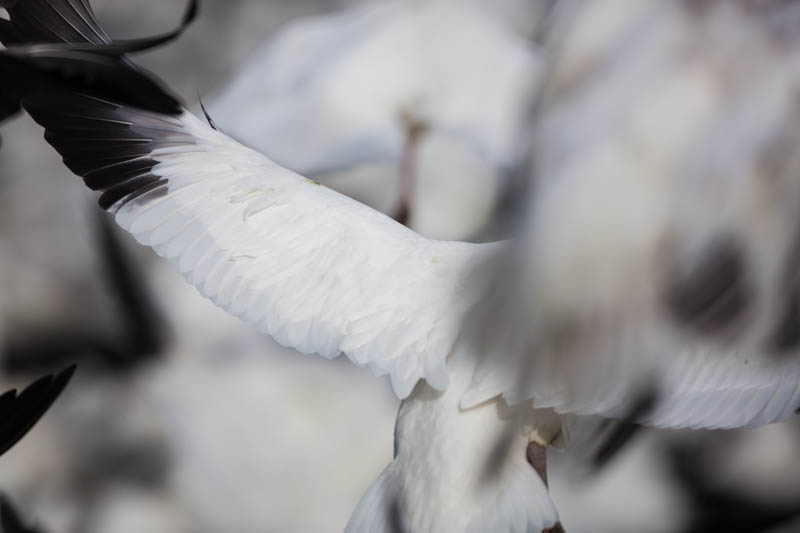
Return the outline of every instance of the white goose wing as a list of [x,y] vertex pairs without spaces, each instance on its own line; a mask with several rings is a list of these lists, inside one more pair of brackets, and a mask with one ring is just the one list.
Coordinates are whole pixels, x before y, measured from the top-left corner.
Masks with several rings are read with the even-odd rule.
[[[656,426],[722,428],[759,425],[788,418],[800,405],[800,290],[798,282],[800,192],[796,95],[800,84],[797,40],[787,49],[778,36],[794,19],[785,3],[764,4],[752,9],[735,3],[693,4],[668,2],[603,0],[595,2],[570,2],[573,8],[558,12],[570,18],[559,38],[562,42],[540,110],[535,156],[539,186],[531,201],[528,249],[536,251],[525,269],[529,282],[514,282],[512,297],[532,285],[527,324],[540,330],[518,343],[521,360],[501,365],[510,342],[499,341],[492,356],[486,356],[463,403],[469,405],[497,394],[564,412],[627,416],[645,389],[655,392],[655,403],[638,420]],[[519,380],[519,368],[530,368],[526,380]],[[739,45],[746,34],[747,55]],[[703,47],[686,54],[699,41]]]
[[503,396],[512,404],[530,400],[538,408],[553,408],[556,412],[622,418],[634,417],[636,422],[655,427],[720,429],[758,426],[788,419],[800,408],[800,362],[795,355],[781,356],[763,351],[725,349],[684,337],[684,342],[648,342],[641,338],[615,339],[610,335],[578,334],[579,341],[568,349],[539,353],[526,363],[502,353],[502,346],[484,353],[470,388],[462,398],[461,406],[467,408],[499,395]]
[[24,105],[33,118],[46,128],[46,139],[63,155],[65,164],[95,190],[102,190],[101,205],[116,214],[116,221],[139,241],[169,260],[204,296],[288,346],[332,358],[343,352],[356,364],[369,367],[376,375],[389,374],[398,397],[406,397],[420,377],[439,389],[448,385],[445,362],[465,316],[480,292],[471,290],[473,271],[497,246],[427,240],[370,208],[285,169],[209,127],[188,112],[175,116],[159,115],[77,93],[31,98]]

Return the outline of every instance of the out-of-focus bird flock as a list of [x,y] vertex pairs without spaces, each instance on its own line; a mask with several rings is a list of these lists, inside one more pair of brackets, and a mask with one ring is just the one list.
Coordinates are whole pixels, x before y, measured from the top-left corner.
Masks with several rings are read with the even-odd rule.
[[[648,239],[654,212],[662,210],[692,237],[679,242],[688,257],[710,241],[713,230],[743,219],[749,255],[780,248],[781,216],[747,219],[770,199],[742,200],[734,184],[755,168],[769,177],[791,171],[796,141],[787,93],[793,86],[792,58],[800,31],[800,9],[782,1],[678,2],[597,1],[590,8],[579,1],[463,0],[203,0],[198,17],[178,40],[135,58],[227,134],[292,170],[372,206],[431,239],[483,242],[510,237],[509,224],[522,218],[524,231],[511,257],[544,248],[553,254],[522,275],[513,257],[495,273],[500,294],[536,287],[536,306],[479,308],[490,349],[524,347],[539,330],[516,327],[538,313],[557,311],[606,324],[606,293],[633,295],[608,322],[627,321],[650,333],[654,320],[635,298],[649,280],[626,255],[644,254],[642,248],[614,249],[620,231],[635,245]],[[297,354],[214,306],[148,249],[138,246],[97,207],[96,196],[67,170],[28,115],[0,125],[0,391],[22,386],[77,363],[73,379],[34,429],[0,458],[1,528],[50,532],[321,532],[342,530],[363,493],[396,453],[392,430],[399,403],[389,381],[346,362]],[[611,351],[633,347],[642,360],[665,358],[648,344],[593,336],[577,322],[548,324],[571,341],[595,345],[601,367],[581,366],[577,382],[586,394],[608,393],[612,398],[571,429],[569,451],[547,451],[547,482],[562,526],[569,532],[710,531],[796,531],[800,526],[800,423],[794,419],[756,429],[720,430],[654,429],[638,425],[723,427],[746,425],[757,401],[691,388],[707,366],[684,379],[657,365],[665,387],[691,393],[692,407],[658,404],[670,392],[649,387],[652,375]],[[91,1],[102,26],[116,39],[152,35],[174,28],[186,4],[182,0]],[[508,356],[520,387],[495,391],[496,369],[476,374],[472,395],[476,405],[497,394],[518,395],[558,383],[560,359],[522,363]],[[707,312],[691,327],[727,320],[737,281],[728,263],[711,267],[711,290],[727,291],[721,303],[707,293],[675,303],[676,313]],[[756,284],[772,279],[769,260],[752,259],[758,270]],[[704,408],[730,410],[723,422],[708,422]],[[787,212],[795,205],[791,184],[780,189]],[[624,392],[603,389],[614,376],[627,385]],[[688,185],[681,189],[663,183],[678,173]],[[595,173],[608,177],[582,186],[581,177]],[[658,338],[661,346],[675,346],[671,331]],[[613,404],[642,392],[642,403]],[[530,197],[537,208],[533,216],[523,210]],[[756,293],[753,309],[768,315]]]

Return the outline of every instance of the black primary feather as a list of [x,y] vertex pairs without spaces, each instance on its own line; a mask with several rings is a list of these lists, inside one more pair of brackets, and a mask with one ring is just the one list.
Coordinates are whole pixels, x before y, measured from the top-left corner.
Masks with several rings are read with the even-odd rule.
[[610,463],[633,439],[642,428],[638,422],[651,413],[658,403],[658,394],[656,388],[651,386],[643,389],[631,403],[628,413],[622,418],[618,420],[606,420],[593,440],[600,443],[591,455],[590,466],[593,472],[597,473]]
[[26,109],[36,122],[46,128],[45,138],[62,155],[65,165],[74,173],[84,178],[85,183],[94,190],[101,191],[100,204],[104,209],[120,206],[146,193],[157,194],[166,186],[166,180],[154,174],[153,169],[157,163],[150,156],[155,149],[172,146],[194,144],[195,139],[186,132],[179,120],[168,115],[159,116],[131,107],[127,107],[92,96],[73,93],[63,95],[43,96],[26,101]]
[[36,423],[50,407],[63,391],[73,375],[76,367],[73,365],[54,375],[48,375],[38,379],[27,387],[19,394],[13,389],[0,395],[0,455],[6,452],[18,442]]
[[697,331],[713,333],[723,330],[735,324],[745,314],[752,299],[752,289],[748,275],[745,252],[736,240],[728,238],[711,244],[693,264],[675,271],[669,282],[665,296],[667,308],[677,323]]
[[26,525],[18,512],[8,498],[0,493],[0,533],[41,533],[40,529]]
[[[197,0],[190,0],[179,25],[171,31],[155,36],[135,39],[113,40],[106,37],[102,42],[79,38],[73,41],[62,41],[32,40],[24,43],[10,44],[13,49],[25,49],[31,56],[39,57],[68,52],[86,52],[120,58],[131,68],[138,69],[136,65],[126,60],[122,56],[146,51],[168,43],[181,35],[195,19],[198,11]],[[19,28],[14,30],[24,36],[29,36],[23,29]],[[103,32],[98,25],[97,31]],[[11,24],[14,20],[12,15]]]
[[[78,45],[59,43],[41,43],[0,52],[0,79],[14,79],[15,83],[0,88],[4,100],[21,102],[32,117],[46,129],[45,139],[60,152],[67,167],[85,180],[90,189],[101,191],[100,204],[104,209],[116,208],[143,194],[158,194],[167,182],[152,172],[156,163],[150,156],[154,149],[195,143],[175,116],[184,112],[177,99],[169,94],[155,77],[141,70],[119,54],[166,41],[177,36],[194,17],[197,11],[197,1],[193,0],[189,3],[181,28],[146,42],[142,40],[95,44],[89,38]],[[16,28],[20,32],[32,32],[33,36],[23,35],[27,42],[43,38],[39,26],[25,23]],[[70,18],[63,17],[45,25],[52,35],[67,35],[69,30],[59,31],[60,26],[69,25]],[[21,2],[9,10],[13,21],[18,9],[26,9],[27,3]],[[99,41],[104,34],[98,25],[94,41]],[[61,6],[64,0],[51,0],[45,4]],[[34,0],[31,6],[39,6],[43,0]],[[82,12],[91,13],[87,4]]]
[[69,43],[88,42],[98,44],[106,44],[112,41],[101,28],[87,0],[0,0],[0,6],[8,11],[10,19],[0,26],[0,40],[7,46],[11,45],[56,42],[65,42]]
[[181,24],[171,32],[148,38],[114,41],[109,38],[98,24],[88,3],[82,0],[77,5],[75,0],[27,0],[12,2],[0,0],[0,5],[7,9],[11,20],[0,20],[0,41],[9,48],[0,53],[0,79],[5,80],[0,90],[0,119],[14,114],[23,102],[41,95],[76,90],[161,113],[178,114],[182,108],[180,100],[169,92],[157,79],[127,59],[124,54],[139,52],[162,45],[178,37],[196,17],[198,6],[197,0],[190,0]]
[[[23,45],[68,44],[70,48],[120,56],[127,53],[133,53],[157,47],[178,37],[196,17],[198,8],[197,0],[190,0],[180,24],[176,29],[158,36],[128,40],[112,40],[101,27],[94,14],[88,0],[0,0],[0,7],[5,7],[9,15],[9,20],[0,25],[0,42],[7,46]],[[57,46],[39,46],[40,50],[56,50]]]

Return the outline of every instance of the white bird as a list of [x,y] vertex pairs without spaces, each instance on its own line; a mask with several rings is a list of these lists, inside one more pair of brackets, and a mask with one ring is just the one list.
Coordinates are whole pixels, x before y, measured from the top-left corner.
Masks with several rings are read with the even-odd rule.
[[[358,197],[366,197],[362,183],[385,189],[377,205],[423,234],[440,238],[463,238],[476,231],[491,213],[505,173],[519,161],[519,141],[527,106],[539,82],[542,62],[535,44],[514,33],[493,9],[473,0],[400,0],[356,7],[346,12],[300,20],[289,25],[254,54],[234,79],[209,106],[222,130],[285,167],[330,184]],[[443,167],[466,160],[460,173],[443,172]],[[371,177],[357,182],[352,175],[366,167]],[[397,185],[377,179],[385,171]],[[430,194],[441,188],[448,194]]]
[[[151,106],[126,102],[142,95],[130,86],[130,64],[113,62],[114,45],[96,43],[97,55],[63,46],[9,48],[0,55],[4,97],[18,97],[71,169],[102,194],[100,201],[135,238],[169,260],[204,296],[287,345],[332,358],[342,352],[355,363],[389,376],[402,405],[396,423],[394,460],[368,490],[351,518],[347,531],[539,531],[557,526],[558,516],[542,479],[525,461],[528,444],[565,445],[573,414],[624,416],[644,378],[657,380],[657,402],[639,421],[661,427],[730,427],[759,425],[788,418],[800,404],[800,360],[774,355],[780,349],[796,352],[796,314],[793,258],[799,186],[789,170],[795,150],[767,160],[747,159],[730,174],[713,173],[717,166],[683,167],[685,152],[699,139],[724,152],[720,127],[753,156],[784,137],[792,147],[792,130],[781,129],[800,73],[791,54],[780,55],[781,38],[759,30],[763,12],[780,8],[706,4],[698,15],[689,4],[632,2],[621,10],[611,0],[581,5],[564,30],[565,46],[545,99],[537,149],[540,174],[517,260],[502,283],[492,283],[492,266],[509,246],[435,241],[423,237],[372,210],[280,166],[199,121],[165,93]],[[30,0],[9,6],[11,25],[33,42],[64,35],[92,19],[85,4],[47,0],[63,18],[25,19],[25,9],[44,0]],[[128,74],[122,87],[114,76],[101,77],[105,84],[88,84],[71,73],[96,66]],[[600,69],[602,84],[589,75],[630,39],[636,45],[630,61]],[[743,64],[732,27],[750,29],[749,51],[764,62]],[[716,83],[708,64],[728,66],[735,89]],[[771,97],[756,114],[735,97],[752,94]],[[583,30],[597,20],[605,20],[600,36]],[[625,97],[618,107],[603,105],[609,95]],[[719,209],[696,209],[698,202],[719,202]],[[705,35],[714,46],[691,48]],[[495,315],[478,323],[488,308]],[[498,441],[509,451],[498,454]]]
[[[800,316],[797,312],[797,220],[800,209],[800,182],[797,178],[796,90],[800,83],[800,67],[787,32],[800,14],[796,7],[773,1],[758,6],[726,3],[697,6],[646,2],[596,2],[590,7],[571,1],[563,2],[563,26],[556,66],[542,99],[535,140],[536,180],[520,248],[530,255],[506,281],[523,311],[521,327],[502,326],[513,333],[485,341],[484,364],[461,405],[470,406],[503,393],[512,402],[532,398],[535,405],[583,414],[621,415],[644,382],[655,385],[661,401],[640,421],[659,427],[732,427],[760,425],[790,416],[800,400],[798,347]],[[529,368],[531,379],[509,393],[508,386],[523,363]],[[508,342],[523,347],[515,355]]]

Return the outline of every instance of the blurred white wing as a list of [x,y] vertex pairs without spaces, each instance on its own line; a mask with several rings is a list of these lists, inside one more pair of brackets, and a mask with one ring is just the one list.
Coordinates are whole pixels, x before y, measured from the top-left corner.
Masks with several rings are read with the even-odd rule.
[[46,138],[63,154],[65,163],[93,188],[104,190],[100,204],[116,213],[116,221],[139,241],[169,260],[201,293],[225,309],[273,336],[280,343],[331,358],[343,351],[356,364],[369,367],[375,374],[390,374],[397,396],[406,397],[420,377],[441,390],[449,382],[444,366],[465,315],[480,294],[472,274],[483,258],[492,255],[497,246],[428,240],[375,211],[303,177],[283,169],[257,153],[239,145],[187,113],[174,117],[144,112],[83,95],[67,95],[27,102],[26,109],[47,129]]
[[800,405],[800,285],[797,280],[800,197],[797,94],[800,78],[796,41],[789,48],[780,36],[796,21],[783,3],[765,3],[757,7],[725,2],[704,4],[634,0],[564,1],[563,20],[554,21],[562,41],[540,109],[535,146],[536,190],[532,197],[525,246],[530,255],[521,275],[510,282],[509,301],[526,294],[525,311],[504,314],[527,321],[509,334],[487,343],[483,362],[463,403],[470,405],[497,394],[566,412],[625,417],[648,391],[655,393],[655,404],[637,419],[658,427],[724,427],[753,426],[788,418]]
[[[726,428],[753,427],[787,419],[800,407],[800,363],[795,356],[779,358],[772,354],[722,349],[701,345],[687,338],[684,343],[645,341],[641,339],[614,342],[608,337],[586,337],[574,351],[537,354],[532,364],[509,359],[507,354],[487,351],[473,379],[473,385],[462,399],[462,406],[469,407],[501,394],[512,404],[531,399],[535,407],[553,407],[557,412],[624,418],[632,416],[637,407],[642,409],[636,417],[637,422],[656,427]],[[647,409],[638,404],[650,397],[653,402]]]
[[686,351],[675,356],[675,364],[664,370],[661,386],[661,399],[643,420],[647,424],[663,427],[692,427],[717,428],[754,427],[789,418],[800,406],[800,367],[794,357],[781,361],[770,360],[764,353],[751,356],[734,352],[721,353],[713,350]]

